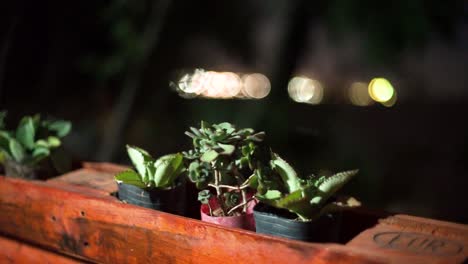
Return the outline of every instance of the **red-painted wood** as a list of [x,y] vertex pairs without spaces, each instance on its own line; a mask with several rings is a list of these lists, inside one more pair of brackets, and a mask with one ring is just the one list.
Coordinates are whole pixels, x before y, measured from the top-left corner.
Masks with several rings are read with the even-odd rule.
[[61,255],[55,253],[47,250],[36,247],[4,237],[0,237],[0,263],[9,263],[13,264],[28,263],[34,264],[35,263],[41,264],[46,263],[50,263],[71,264],[82,263],[84,262]]
[[[7,236],[65,254],[94,262],[110,263],[304,263],[458,263],[467,258],[468,226],[402,215],[392,216],[363,209],[352,210],[343,214],[342,242],[347,245],[307,243],[261,235],[238,229],[230,229],[199,221],[122,203],[110,194],[118,190],[112,176],[128,167],[105,163],[86,163],[83,168],[45,182],[31,181],[0,177],[0,232]],[[426,239],[432,239],[428,247],[415,252],[405,246],[413,240],[421,243]],[[12,244],[23,248],[23,243],[0,240],[0,245],[9,243],[8,255],[0,252],[0,256],[12,256],[22,253],[13,250]],[[195,192],[192,207],[198,212]],[[454,250],[454,244],[463,246],[461,250]],[[24,243],[24,248],[28,248],[37,249]],[[42,252],[43,259],[50,255]]]
[[460,224],[446,222],[405,215],[396,215],[380,220],[378,225],[361,233],[347,244],[354,247],[364,248],[375,254],[387,256],[395,263],[410,263],[414,264],[437,263],[463,263],[468,257],[468,226]]
[[[386,259],[378,256],[369,256],[359,250],[336,244],[320,244],[306,243],[264,236],[238,229],[229,229],[195,220],[121,203],[110,196],[105,196],[104,192],[82,187],[73,191],[74,186],[57,180],[52,187],[50,182],[36,182],[0,177],[0,232],[24,241],[44,246],[62,253],[86,258],[93,261],[107,263],[162,263],[166,262],[177,263],[384,263]],[[80,193],[84,189],[92,190],[86,193]]]

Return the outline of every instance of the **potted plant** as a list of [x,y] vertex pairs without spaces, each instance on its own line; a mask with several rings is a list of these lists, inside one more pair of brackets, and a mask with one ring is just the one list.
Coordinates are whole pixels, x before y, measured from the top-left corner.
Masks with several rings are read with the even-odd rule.
[[200,190],[198,198],[201,203],[201,220],[226,226],[254,230],[253,207],[256,203],[252,187],[255,172],[259,166],[265,162],[262,158],[264,148],[261,144],[265,132],[256,132],[251,128],[237,129],[230,123],[209,124],[202,121],[200,129],[191,127],[186,133],[193,141],[193,149],[183,153],[187,166],[187,176]]
[[147,151],[137,147],[127,145],[127,152],[136,170],[131,169],[120,173],[115,176],[118,186],[118,195],[120,200],[132,204],[180,215],[185,215],[185,182],[183,177],[180,177],[185,170],[183,162],[183,157],[180,153],[165,155],[155,160]]
[[359,170],[344,171],[327,177],[323,176],[319,177],[312,175],[306,178],[300,178],[290,165],[276,154],[272,152],[272,158],[270,164],[273,173],[257,173],[258,191],[256,197],[261,201],[254,209],[256,228],[257,233],[269,234],[304,241],[327,242],[336,241],[339,227],[339,214],[334,213],[346,208],[361,205],[355,198],[333,199],[333,195],[355,175]]
[[6,112],[0,112],[0,159],[7,176],[31,179],[44,179],[54,175],[53,174],[66,172],[71,166],[71,160],[65,155],[61,149],[61,139],[69,133],[71,129],[71,122],[62,120],[41,120],[40,115],[28,116],[23,117],[17,126],[16,130],[7,130],[5,124]]

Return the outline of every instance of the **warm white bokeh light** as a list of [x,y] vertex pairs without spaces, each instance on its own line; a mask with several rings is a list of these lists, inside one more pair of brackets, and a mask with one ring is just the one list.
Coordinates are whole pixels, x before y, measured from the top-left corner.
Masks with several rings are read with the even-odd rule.
[[314,104],[318,104],[322,101],[323,95],[323,88],[321,84],[317,80],[313,80],[306,77],[295,77],[290,80],[288,87],[288,92],[290,97],[296,102]]
[[176,87],[182,97],[187,98],[193,98],[199,96],[207,98],[220,99],[238,98],[239,99],[260,99],[266,97],[269,93],[271,89],[270,81],[268,79],[265,75],[257,73],[249,74],[245,74],[242,78],[237,74],[233,72],[226,72],[206,71],[202,69],[196,69],[193,74],[186,74],[177,82]]
[[255,74],[250,74],[243,76],[242,81],[243,87],[243,95],[247,97],[248,98],[260,99],[265,97],[269,94],[271,89],[271,85],[269,80],[265,75],[258,73],[253,73]]
[[348,95],[350,100],[353,105],[360,106],[368,106],[372,104],[373,102],[372,98],[369,96],[368,89],[368,84],[363,82],[355,82],[353,83],[352,83],[348,91]]
[[387,79],[383,78],[375,78],[369,83],[368,90],[369,94],[371,98],[375,101],[382,103],[387,102],[391,99],[395,93],[395,91],[393,87],[389,81]]

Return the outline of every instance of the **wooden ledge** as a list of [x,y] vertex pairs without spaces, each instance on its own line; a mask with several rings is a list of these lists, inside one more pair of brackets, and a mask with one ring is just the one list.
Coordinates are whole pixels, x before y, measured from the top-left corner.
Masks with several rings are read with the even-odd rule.
[[322,244],[306,243],[260,235],[240,229],[230,229],[188,218],[178,216],[125,204],[114,199],[103,191],[80,186],[74,186],[67,183],[27,181],[0,177],[0,232],[16,239],[39,245],[70,256],[81,257],[93,262],[110,263],[144,263],[148,262],[193,263],[330,263],[385,263],[385,258],[366,254],[351,247],[335,244]]

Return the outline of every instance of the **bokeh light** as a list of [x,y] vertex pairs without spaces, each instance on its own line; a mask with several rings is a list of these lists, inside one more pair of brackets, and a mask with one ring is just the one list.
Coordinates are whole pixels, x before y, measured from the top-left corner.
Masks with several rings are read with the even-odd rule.
[[396,90],[395,90],[391,99],[385,102],[382,102],[381,104],[387,107],[392,107],[396,104],[397,98],[397,94]]
[[269,80],[265,75],[258,73],[253,73],[255,74],[250,74],[244,75],[242,79],[243,87],[243,95],[249,98],[260,99],[265,97],[269,94],[271,89],[271,85]]
[[290,98],[297,102],[303,103],[314,104],[320,104],[323,98],[323,87],[319,81],[310,79],[310,78],[299,76],[297,77],[293,77],[290,81],[288,85],[288,91]]
[[348,91],[348,94],[350,102],[354,105],[359,106],[368,106],[374,103],[368,92],[368,84],[363,82],[356,82],[352,83]]
[[271,87],[269,79],[265,75],[257,73],[243,75],[242,78],[237,74],[233,72],[226,72],[206,71],[202,69],[196,69],[193,74],[186,74],[180,78],[178,82],[172,84],[183,98],[192,98],[200,96],[205,98],[222,99],[238,98],[239,99],[260,99],[265,97],[270,93]]
[[393,87],[389,81],[387,79],[383,78],[375,78],[369,83],[368,90],[369,94],[371,98],[375,101],[382,103],[390,101],[395,93],[395,91]]

